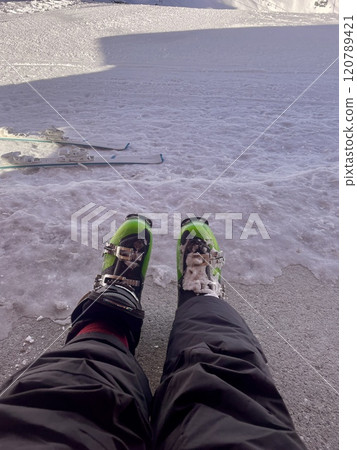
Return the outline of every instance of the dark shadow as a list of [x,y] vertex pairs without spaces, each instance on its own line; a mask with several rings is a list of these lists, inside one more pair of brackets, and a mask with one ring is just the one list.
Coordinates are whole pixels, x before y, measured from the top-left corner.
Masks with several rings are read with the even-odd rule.
[[[208,90],[200,83],[197,93],[202,99],[225,93],[230,89],[231,96],[237,98],[236,106],[238,115],[242,96],[252,99],[252,112],[256,107],[255,101],[259,96],[263,100],[279,103],[278,110],[301,91],[332,62],[337,55],[337,26],[324,26],[237,28],[119,36],[103,38],[99,42],[103,57],[103,65],[112,66],[96,72],[77,75],[62,76],[58,78],[30,81],[31,85],[69,121],[88,137],[96,124],[96,119],[86,108],[97,96],[105,108],[97,112],[102,118],[107,112],[105,99],[112,100],[115,95],[118,99],[115,117],[109,114],[111,120],[122,122],[126,115],[125,108],[130,105],[130,95],[142,95],[142,100],[137,102],[145,109],[145,95],[153,94],[157,89],[157,94],[169,96],[171,92],[168,83],[196,84],[197,73],[211,83]],[[39,132],[51,126],[66,126],[59,116],[25,83],[19,83],[0,87],[1,107],[0,126],[9,126],[19,132]],[[216,85],[211,81],[216,73],[223,82]],[[241,116],[240,121],[249,122],[249,117]],[[224,79],[231,80],[230,86],[225,84]],[[129,135],[130,126],[124,132]],[[318,47],[319,59],[315,58]],[[14,73],[14,80],[20,77]],[[20,71],[26,75],[25,68]],[[32,125],[28,126],[30,116]],[[320,82],[325,82],[323,77]]]

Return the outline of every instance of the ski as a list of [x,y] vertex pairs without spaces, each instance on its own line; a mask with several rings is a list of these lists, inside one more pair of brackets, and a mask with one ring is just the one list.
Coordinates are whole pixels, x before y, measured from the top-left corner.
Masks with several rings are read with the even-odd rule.
[[11,169],[35,167],[50,167],[83,166],[108,165],[129,164],[161,164],[164,160],[162,154],[148,156],[132,155],[121,155],[115,154],[107,158],[100,158],[90,155],[85,149],[80,149],[76,150],[62,150],[57,157],[39,158],[31,156],[23,155],[19,152],[12,152],[1,156],[7,160],[12,164],[4,166],[0,166],[0,169]]
[[124,147],[120,148],[99,145],[81,142],[70,141],[60,140],[44,139],[24,138],[0,137],[0,140],[9,141],[31,142],[36,143],[48,143],[60,145],[77,146],[77,147],[91,149],[105,151],[124,151],[129,147],[130,143],[127,143]]

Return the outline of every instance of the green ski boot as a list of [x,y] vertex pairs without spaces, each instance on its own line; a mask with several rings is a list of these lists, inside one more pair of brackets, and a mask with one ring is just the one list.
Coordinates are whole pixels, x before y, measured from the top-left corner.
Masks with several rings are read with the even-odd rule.
[[138,343],[144,316],[144,312],[141,305],[141,295],[148,266],[152,247],[151,221],[145,217],[136,214],[132,214],[127,216],[110,241],[105,245],[103,254],[104,258],[101,274],[96,277],[93,290],[85,295],[79,302],[71,316],[72,322],[72,328],[68,336],[67,341],[73,338],[86,324],[98,320],[105,320],[120,331],[125,333],[128,339],[130,349],[133,353]]
[[221,298],[225,298],[224,287],[221,281],[221,272],[224,262],[223,252],[221,252],[216,239],[208,223],[208,221],[198,217],[184,219],[181,224],[181,234],[177,244],[177,267],[178,289],[178,304],[179,306],[187,299],[197,295],[211,295]]

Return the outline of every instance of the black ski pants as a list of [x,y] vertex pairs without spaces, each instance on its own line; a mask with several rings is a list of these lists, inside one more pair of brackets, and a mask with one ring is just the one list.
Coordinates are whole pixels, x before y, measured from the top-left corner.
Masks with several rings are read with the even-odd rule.
[[0,449],[53,450],[171,449],[175,450],[194,449],[296,450],[306,448],[297,435],[287,409],[272,380],[260,345],[240,315],[224,301],[211,296],[198,296],[188,300],[178,308],[169,341],[166,361],[161,382],[153,399],[146,376],[129,350],[114,336],[97,333],[81,334],[59,350],[43,354],[0,398]]

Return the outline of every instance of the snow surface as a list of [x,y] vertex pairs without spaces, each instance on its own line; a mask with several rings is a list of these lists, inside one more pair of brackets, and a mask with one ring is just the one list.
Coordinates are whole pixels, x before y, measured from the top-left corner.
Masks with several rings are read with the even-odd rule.
[[[337,14],[304,14],[310,2],[244,1],[253,8],[244,11],[236,9],[242,2],[225,1],[226,8],[212,8],[224,2],[207,2],[211,8],[184,8],[52,0],[46,1],[0,2],[1,40],[0,137],[26,134],[36,137],[51,132],[56,136],[111,145],[131,144],[128,151],[142,155],[163,153],[166,161],[161,165],[116,167],[8,170],[0,173],[0,218],[2,238],[0,265],[0,336],[6,335],[15,317],[27,315],[66,319],[79,298],[90,288],[101,265],[101,250],[91,238],[98,219],[108,212],[108,219],[98,226],[101,241],[128,213],[139,212],[154,218],[168,214],[168,234],[156,235],[149,273],[161,287],[175,279],[175,250],[174,225],[180,215],[210,213],[209,221],[225,253],[224,277],[230,282],[269,283],[288,265],[300,264],[307,267],[321,280],[336,281],[338,274],[338,66],[333,63],[338,55]],[[30,144],[0,141],[0,154],[16,151],[42,157],[53,155],[59,148],[54,144]],[[72,215],[90,203],[103,210],[78,229],[78,241],[73,240]],[[225,239],[225,221],[217,214],[236,213],[232,229],[234,239]],[[249,218],[258,216],[271,239],[263,239],[257,223],[245,228]],[[24,13],[59,7],[63,9],[28,15]],[[81,245],[84,232],[88,232],[88,245]],[[277,5],[282,5],[294,13],[278,11]],[[202,7],[203,2],[190,2]]]
[[91,0],[17,0],[13,1],[0,1],[0,12],[3,12],[12,14],[41,12],[56,9],[60,9],[83,3],[120,3],[142,5],[150,5],[191,8],[234,9],[242,11],[247,11],[254,12],[258,11],[263,12],[277,12],[284,13],[288,12],[330,14],[339,12],[339,0],[328,0],[326,4],[321,0],[243,0],[145,0],[128,0],[124,1],[116,0],[101,0],[94,2]]

